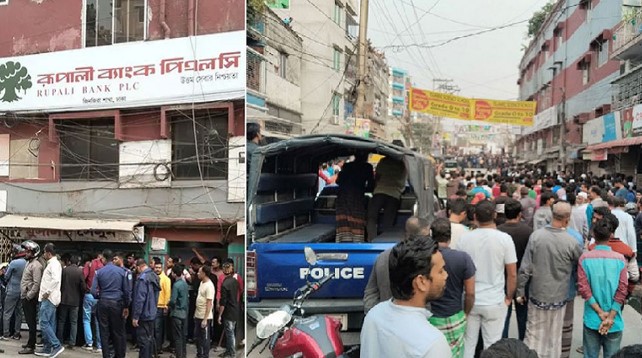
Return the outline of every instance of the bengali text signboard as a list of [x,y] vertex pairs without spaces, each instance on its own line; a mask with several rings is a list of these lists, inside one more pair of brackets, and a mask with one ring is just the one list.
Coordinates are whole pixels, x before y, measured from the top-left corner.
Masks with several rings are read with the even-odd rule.
[[245,47],[244,30],[224,33],[155,41],[129,43],[0,59],[0,112],[33,111],[45,111],[49,112],[131,107],[224,100],[244,97],[246,77]]
[[410,110],[412,111],[428,113],[433,115],[457,119],[486,121],[492,123],[502,123],[523,126],[532,126],[536,108],[536,102],[530,101],[513,101],[478,99],[474,99],[438,92],[412,88],[410,98]]

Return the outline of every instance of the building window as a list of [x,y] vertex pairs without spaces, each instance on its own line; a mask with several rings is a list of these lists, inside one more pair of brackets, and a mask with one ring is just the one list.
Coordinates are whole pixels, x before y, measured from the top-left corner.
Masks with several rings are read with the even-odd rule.
[[590,81],[590,62],[583,61],[579,63],[579,68],[582,72],[582,80],[583,85],[587,85]]
[[120,43],[144,40],[146,35],[146,25],[145,10],[147,6],[146,0],[85,0],[85,47],[90,47],[108,45]]
[[343,8],[340,2],[335,1],[334,6],[333,20],[336,24],[341,25],[342,23],[342,18]]
[[175,179],[222,179],[227,178],[227,152],[228,130],[228,111],[206,110],[199,110],[194,112],[190,111],[179,112],[171,116],[172,146],[172,170]]
[[0,6],[4,5],[8,5],[9,0],[0,0]]
[[579,8],[586,11],[586,22],[590,22],[591,18],[592,2],[592,0],[580,0],[579,4]]
[[115,138],[113,117],[87,120],[62,120],[57,125],[60,141],[60,158],[61,162],[60,175],[61,180],[118,180],[119,154],[118,143]]
[[333,93],[332,100],[332,115],[334,116],[338,116],[340,113],[341,95],[337,93]]
[[608,41],[597,41],[595,49],[598,55],[598,67],[600,67],[606,63],[608,61],[609,57],[609,50]]
[[554,50],[555,50],[559,49],[563,41],[563,32],[561,28],[556,28],[553,33],[554,39],[553,37],[554,45]]
[[287,59],[288,57],[286,53],[280,52],[279,53],[279,76],[283,78],[287,78],[286,77]]
[[341,70],[341,55],[342,53],[340,49],[336,48],[334,48],[333,57],[333,69],[338,72]]

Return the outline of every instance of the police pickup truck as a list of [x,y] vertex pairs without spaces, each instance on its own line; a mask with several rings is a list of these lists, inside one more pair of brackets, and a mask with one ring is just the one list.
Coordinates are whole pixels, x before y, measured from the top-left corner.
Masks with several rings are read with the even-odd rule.
[[[247,233],[248,242],[246,279],[248,310],[265,314],[275,310],[285,303],[290,303],[296,291],[307,280],[318,280],[332,273],[334,279],[305,304],[306,314],[329,314],[341,319],[344,329],[360,329],[363,319],[363,294],[376,257],[403,237],[403,229],[406,219],[414,214],[432,220],[437,202],[434,193],[434,167],[430,159],[408,149],[380,141],[345,135],[310,135],[290,139],[260,147],[252,153],[248,166]],[[317,196],[319,164],[340,157],[347,157],[358,153],[389,156],[404,162],[408,175],[408,185],[401,198],[401,203],[394,228],[382,233],[371,242],[361,243],[335,243],[335,201],[338,187],[328,186]],[[318,264],[310,269],[303,256],[305,246],[311,247],[317,254]],[[368,200],[372,193],[367,193],[363,200]]]

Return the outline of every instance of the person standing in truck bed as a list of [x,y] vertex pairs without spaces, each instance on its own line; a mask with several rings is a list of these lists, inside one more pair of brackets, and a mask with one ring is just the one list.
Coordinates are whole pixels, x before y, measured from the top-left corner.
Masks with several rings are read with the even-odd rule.
[[345,164],[336,181],[339,186],[336,202],[336,242],[363,242],[365,238],[366,217],[367,213],[364,201],[364,197],[366,190],[374,185],[374,177],[373,168],[371,164],[367,162],[367,154],[359,153],[355,155],[355,161]]
[[[385,156],[377,165],[375,177],[376,184],[373,192],[373,196],[368,205],[367,236],[368,241],[371,242],[378,234],[378,227],[383,231],[390,229],[394,224],[400,204],[400,198],[405,188],[406,180],[406,170],[403,162]],[[379,210],[384,209],[383,217],[379,221]]]

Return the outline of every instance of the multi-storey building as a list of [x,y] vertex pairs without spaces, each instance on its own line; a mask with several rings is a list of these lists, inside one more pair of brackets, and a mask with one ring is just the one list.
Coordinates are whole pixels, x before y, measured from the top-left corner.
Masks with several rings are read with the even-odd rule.
[[389,68],[386,62],[385,54],[370,46],[368,48],[366,89],[365,98],[365,117],[370,120],[370,137],[384,140],[388,139],[387,131],[388,117],[388,101],[390,89],[389,80]]
[[317,1],[302,1],[290,2],[290,9],[274,9],[281,19],[291,19],[290,25],[303,40],[300,86],[301,90],[301,105],[303,133],[346,133],[346,120],[351,117],[355,101],[354,88],[356,83],[357,29],[357,21],[358,12],[355,0],[319,0]]
[[407,133],[403,132],[408,130],[407,125],[411,119],[411,115],[408,109],[409,99],[408,95],[411,85],[411,80],[407,71],[400,68],[393,67],[389,69],[389,87],[390,89],[388,99],[388,124],[386,128],[389,140],[403,140],[408,147],[412,145],[409,141]]
[[152,0],[63,0],[59,1],[3,1],[0,5],[0,102],[0,205],[1,255],[4,262],[12,243],[29,238],[39,242],[56,241],[61,252],[94,253],[104,248],[161,257],[180,256],[189,261],[195,247],[206,256],[234,256],[242,272],[244,241],[244,130],[245,58],[244,3]]
[[247,26],[248,56],[248,89],[247,120],[260,123],[264,137],[268,138],[268,141],[296,136],[302,134],[301,73],[303,50],[303,39],[282,19],[267,6],[260,10],[248,8]]
[[612,170],[637,177],[638,187],[641,183],[642,176],[636,174],[642,172],[642,166],[639,161],[642,151],[640,147],[642,143],[642,52],[639,47],[642,42],[642,32],[639,25],[642,20],[642,4],[638,1],[623,1],[621,22],[614,30],[612,34],[613,42],[610,55],[612,60],[620,61],[620,75],[612,82],[613,88],[613,100],[611,109],[618,114],[622,125],[622,131],[621,136],[589,147],[597,152],[605,151],[607,159],[615,158],[617,160],[606,160]]
[[604,139],[595,137],[586,125],[589,120],[597,118],[602,129],[612,116],[606,116],[611,110],[611,83],[619,74],[619,61],[610,59],[609,52],[614,44],[612,34],[621,19],[622,1],[576,0],[559,0],[555,5],[538,32],[532,39],[519,64],[520,75],[518,82],[521,100],[537,100],[537,113],[534,126],[524,128],[516,143],[516,150],[522,162],[526,162],[551,170],[567,169],[579,172],[597,168],[597,164],[590,166],[590,159],[598,160],[601,154],[581,149]]

